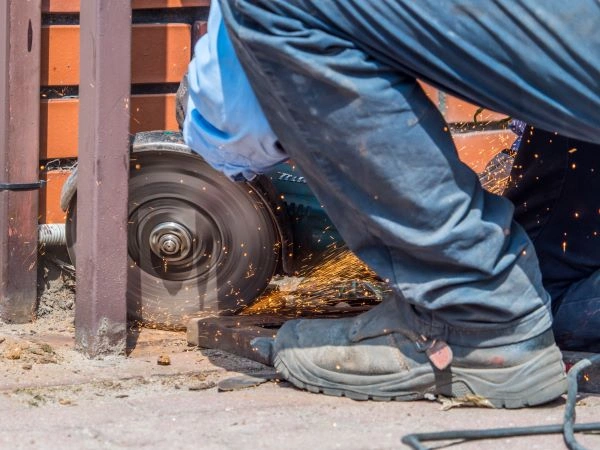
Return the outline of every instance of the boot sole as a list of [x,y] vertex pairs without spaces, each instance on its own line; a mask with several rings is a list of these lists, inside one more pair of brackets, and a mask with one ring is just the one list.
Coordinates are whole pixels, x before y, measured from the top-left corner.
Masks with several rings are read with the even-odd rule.
[[426,393],[437,394],[453,397],[475,396],[480,400],[477,404],[501,408],[513,409],[544,404],[557,398],[567,391],[567,383],[560,351],[555,347],[542,352],[526,363],[513,367],[498,369],[471,369],[452,366],[450,374],[446,371],[437,374],[445,373],[451,380],[446,383],[432,383],[431,387],[418,392],[411,391],[390,393],[382,391],[375,385],[354,386],[354,391],[351,386],[321,386],[301,380],[292,374],[279,354],[275,354],[274,363],[275,368],[285,379],[298,388],[311,392],[363,401],[369,400],[380,401],[409,401],[423,399]]

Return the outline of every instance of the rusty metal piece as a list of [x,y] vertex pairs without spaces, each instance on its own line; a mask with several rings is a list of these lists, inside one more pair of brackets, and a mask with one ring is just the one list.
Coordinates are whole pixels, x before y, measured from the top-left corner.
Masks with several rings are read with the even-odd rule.
[[0,317],[3,321],[21,323],[31,321],[35,315],[37,280],[37,227],[39,175],[39,111],[41,24],[41,0],[0,0],[0,177],[5,189],[0,192]]
[[131,67],[131,0],[125,0],[87,0],[81,3],[80,20],[81,31],[80,36],[80,83],[78,192],[77,259],[77,292],[75,318],[77,348],[91,357],[107,354],[120,354],[126,350],[126,313],[127,251],[126,245],[130,138],[129,133]]
[[260,316],[232,316],[201,318],[196,318],[189,321],[187,328],[187,340],[189,344],[201,347],[223,350],[267,365],[272,365],[271,342],[275,335],[278,328],[282,325],[286,318],[279,316]]
[[272,365],[272,341],[280,327],[288,320],[301,317],[308,318],[333,318],[346,317],[364,312],[367,308],[360,304],[356,306],[350,306],[346,308],[327,307],[319,310],[293,311],[293,314],[263,314],[192,318],[187,325],[187,340],[189,344],[205,348],[211,348],[225,351],[268,365]]

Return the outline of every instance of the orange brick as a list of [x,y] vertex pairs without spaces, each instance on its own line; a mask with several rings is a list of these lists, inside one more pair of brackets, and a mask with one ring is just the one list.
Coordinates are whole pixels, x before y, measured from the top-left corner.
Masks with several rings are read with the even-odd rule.
[[[78,153],[78,99],[53,99],[42,101],[40,111],[40,159],[44,160],[59,158],[76,158]],[[130,129],[133,134],[140,131],[165,130],[178,130],[175,114],[175,94],[148,94],[132,96],[131,105],[131,118]]]
[[39,223],[65,223],[65,214],[60,207],[60,198],[62,187],[71,172],[66,170],[60,170],[56,171],[42,171],[41,178],[47,181],[46,185],[40,190],[39,199]]
[[149,83],[180,82],[187,69],[191,56],[191,26],[187,24],[143,24],[134,26],[132,33],[132,83]]
[[[154,83],[179,82],[187,69],[191,53],[191,26],[187,24],[175,24],[142,24],[134,25],[132,31],[132,83]],[[79,25],[53,25],[42,27],[41,86],[73,86],[79,84]]]
[[[429,98],[438,108],[448,123],[457,123],[462,122],[467,123],[475,121],[475,114],[480,107],[459,99],[435,88],[420,80],[419,83]],[[484,122],[497,121],[507,118],[505,114],[498,113],[484,108],[477,116],[477,122]]]
[[79,0],[42,0],[42,12],[64,13],[79,12],[80,2]]
[[486,131],[456,134],[453,137],[460,158],[464,163],[468,165],[476,172],[482,171],[486,165],[496,154],[504,149],[509,148],[517,136],[510,131],[499,130],[497,131]]
[[[451,123],[464,122],[475,122],[475,115],[479,107],[447,94],[443,94],[445,97],[445,104],[442,108],[442,112],[447,122]],[[476,122],[482,122],[497,121],[507,118],[505,114],[498,113],[490,110],[484,109],[477,115]]]
[[418,80],[420,85],[430,100],[439,108],[439,99],[440,91],[436,88],[427,84],[426,83],[419,80]]
[[42,86],[77,85],[79,81],[79,53],[80,49],[79,34],[79,26],[71,25],[58,25],[54,26],[42,26],[41,65],[41,82]]
[[132,96],[131,109],[131,117],[130,132],[134,133],[142,131],[163,130],[168,130],[175,131],[179,129],[176,119],[175,108],[176,94],[147,94],[145,95],[138,95]]
[[77,156],[78,140],[78,99],[53,99],[40,102],[40,156],[41,160],[59,158],[69,158]]
[[[170,8],[179,7],[195,7],[210,6],[210,0],[132,0],[132,9]],[[42,0],[42,11],[48,13],[70,13],[79,12],[80,8],[80,0]]]

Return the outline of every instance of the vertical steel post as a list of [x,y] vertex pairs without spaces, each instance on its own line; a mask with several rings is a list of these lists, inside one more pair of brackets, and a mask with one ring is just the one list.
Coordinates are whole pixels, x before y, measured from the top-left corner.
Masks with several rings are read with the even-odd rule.
[[81,2],[80,21],[81,28],[79,138],[79,153],[77,207],[77,292],[75,312],[76,342],[79,349],[90,357],[124,352],[127,332],[126,312],[127,254],[126,244],[129,160],[129,130],[131,63],[131,0],[86,0]]
[[33,183],[39,180],[39,117],[41,0],[0,0],[0,183],[8,183],[7,190],[0,191],[0,317],[3,321],[21,323],[34,319],[36,303],[38,190],[34,187],[24,190],[12,190],[16,183]]

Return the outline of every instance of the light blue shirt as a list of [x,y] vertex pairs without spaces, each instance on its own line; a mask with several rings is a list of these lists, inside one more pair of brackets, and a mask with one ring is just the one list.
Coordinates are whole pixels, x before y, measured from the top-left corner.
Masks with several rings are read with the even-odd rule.
[[208,21],[208,31],[196,44],[193,59],[190,64],[188,74],[189,96],[183,134],[186,143],[191,149],[199,154],[214,168],[222,172],[233,180],[252,179],[258,174],[266,172],[288,158],[277,144],[277,139],[269,125],[235,53],[224,23],[218,1],[212,1]]

